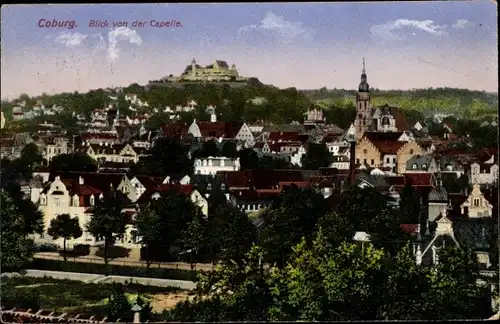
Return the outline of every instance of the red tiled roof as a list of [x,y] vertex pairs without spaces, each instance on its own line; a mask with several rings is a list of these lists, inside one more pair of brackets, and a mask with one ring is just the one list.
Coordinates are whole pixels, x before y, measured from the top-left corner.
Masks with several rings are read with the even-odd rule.
[[382,154],[397,154],[398,150],[405,144],[404,142],[394,141],[393,142],[387,141],[375,141],[377,142],[372,142]]
[[412,187],[417,186],[431,186],[433,185],[432,181],[433,177],[432,173],[406,173],[404,176],[407,184],[410,184]]
[[243,122],[214,122],[216,123],[201,121],[196,123],[200,130],[201,134],[204,138],[215,137],[234,138],[237,134],[243,125]]
[[267,169],[265,170],[256,170],[234,171],[228,171],[219,173],[223,180],[228,186],[231,189],[248,189],[252,188],[259,189],[268,189],[279,188],[279,183],[282,182],[299,183],[305,180],[301,170],[277,170]]
[[138,204],[142,204],[150,202],[153,194],[158,193],[165,193],[172,190],[178,193],[186,194],[186,195],[190,194],[193,190],[193,185],[167,184],[162,184],[149,188],[147,188],[145,192],[140,196],[136,202]]
[[111,183],[113,188],[117,188],[121,182],[125,175],[125,173],[103,173],[81,172],[59,172],[52,172],[49,176],[49,181],[54,181],[55,177],[59,176],[61,180],[74,180],[78,181],[79,177],[83,178],[85,184],[100,190],[105,191],[109,190]]
[[419,224],[401,224],[400,226],[403,231],[408,234],[412,235],[417,233],[419,226]]

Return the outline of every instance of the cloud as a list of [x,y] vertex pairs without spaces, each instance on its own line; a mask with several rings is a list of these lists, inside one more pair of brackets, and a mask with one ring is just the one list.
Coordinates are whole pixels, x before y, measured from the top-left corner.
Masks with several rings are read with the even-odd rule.
[[[119,42],[126,41],[132,44],[141,45],[142,43],[142,39],[136,31],[126,27],[119,27],[108,31],[108,40],[107,44],[103,35],[99,33],[95,34],[67,33],[62,33],[57,36],[54,41],[67,47],[77,47],[83,44],[87,38],[92,44],[94,55],[101,52],[106,51],[109,60],[116,61],[119,57],[120,49],[118,46]],[[45,39],[53,39],[53,36],[48,35]]]
[[394,33],[393,31],[404,28],[416,28],[436,36],[444,36],[448,34],[446,30],[446,25],[437,25],[431,20],[423,20],[425,21],[416,20],[401,19],[394,21],[390,21],[384,24],[372,26],[370,30],[372,35],[372,36],[380,38],[387,40],[402,40],[406,37]]
[[142,45],[142,39],[136,31],[131,29],[127,27],[119,27],[112,30],[108,33],[108,56],[110,60],[115,61],[119,56],[120,50],[117,46],[119,41],[127,41],[132,44]]
[[457,22],[451,26],[456,29],[463,29],[472,25],[474,25],[467,20],[461,19],[459,20],[455,21]]
[[67,47],[75,47],[81,45],[83,41],[87,38],[87,35],[76,32],[74,33],[69,32],[67,33],[62,33],[58,36],[55,38],[55,42],[59,43]]
[[288,21],[282,16],[275,15],[272,11],[268,11],[262,20],[259,25],[254,24],[246,26],[239,28],[238,33],[241,35],[249,32],[256,31],[265,32],[270,33],[280,38],[285,41],[290,41],[294,39],[301,38],[310,38],[315,34],[315,30],[312,28],[304,26],[303,22],[295,21]]

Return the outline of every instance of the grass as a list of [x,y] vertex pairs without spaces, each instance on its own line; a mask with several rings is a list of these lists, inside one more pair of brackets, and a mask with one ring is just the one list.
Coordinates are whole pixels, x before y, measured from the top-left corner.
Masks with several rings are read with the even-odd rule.
[[[48,278],[13,277],[15,278],[2,278],[1,286],[2,306],[9,307],[13,307],[37,309],[46,309],[58,312],[77,313],[101,316],[103,317],[107,315],[107,309],[108,297],[110,293],[110,288],[108,284],[98,283],[86,283],[78,281],[66,280],[60,280]],[[148,300],[155,294],[171,294],[180,292],[180,289],[171,287],[162,287],[142,286],[135,284],[130,284],[125,287],[127,296],[130,301],[134,301],[140,291],[142,298]]]

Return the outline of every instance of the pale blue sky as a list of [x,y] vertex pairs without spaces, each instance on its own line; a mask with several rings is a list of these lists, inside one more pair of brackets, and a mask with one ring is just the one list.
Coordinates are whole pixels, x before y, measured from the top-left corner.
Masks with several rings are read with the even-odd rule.
[[[2,6],[1,28],[2,36],[2,98],[17,96],[23,92],[33,95],[66,91],[84,91],[94,88],[126,85],[132,82],[143,83],[170,74],[180,74],[194,56],[201,65],[211,64],[215,58],[237,64],[241,75],[258,77],[261,81],[281,87],[314,88],[322,87],[355,88],[359,82],[362,56],[366,58],[369,84],[382,89],[437,87],[446,86],[494,91],[498,90],[497,12],[496,3],[489,1],[468,2],[415,2],[263,4],[167,4],[67,5],[20,5]],[[62,28],[39,28],[39,19],[75,20],[78,26],[72,29]],[[182,23],[181,28],[154,28],[149,25],[151,20],[163,21],[176,20]],[[107,20],[110,28],[88,28],[89,20]],[[128,28],[113,30],[112,21],[129,21]],[[134,20],[147,21],[147,27],[134,28],[131,24]]]

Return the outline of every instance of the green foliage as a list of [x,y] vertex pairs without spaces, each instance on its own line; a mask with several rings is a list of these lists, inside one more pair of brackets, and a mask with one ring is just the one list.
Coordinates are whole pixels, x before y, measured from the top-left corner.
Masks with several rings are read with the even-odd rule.
[[[405,112],[413,110],[421,114],[428,115],[436,113],[449,113],[461,117],[475,118],[492,114],[496,111],[498,104],[498,95],[484,92],[450,88],[427,88],[429,89],[406,90],[381,90],[373,89],[370,93],[374,106],[388,104],[401,107]],[[356,95],[356,90],[332,89],[320,89],[318,90],[305,90],[301,91],[312,101],[325,108],[332,106],[336,106],[345,107],[346,102],[353,102]]]
[[43,229],[43,220],[39,211],[34,210],[31,201],[27,202],[23,199],[19,197],[14,197],[4,190],[0,190],[0,223],[1,243],[0,258],[2,267],[2,271],[14,271],[23,267],[31,261],[33,253],[33,241],[27,237],[27,236]]
[[67,171],[90,172],[97,172],[97,162],[93,158],[86,154],[78,153],[71,153],[69,154],[61,154],[56,156],[50,161],[49,165],[49,169],[51,172],[60,171],[69,172]]
[[193,174],[193,165],[192,161],[188,156],[188,149],[181,144],[178,138],[165,137],[157,140],[151,150],[151,156],[141,157],[138,163],[133,168],[131,172],[135,174],[143,174],[159,176],[165,176],[175,174]]
[[418,194],[413,188],[411,185],[406,185],[403,189],[401,194],[400,199],[399,205],[401,214],[401,222],[405,224],[418,224],[420,211],[420,198]]
[[302,167],[307,170],[316,170],[322,167],[329,167],[333,160],[333,156],[328,150],[325,144],[309,143],[309,145],[306,154],[302,156]]
[[237,148],[235,143],[231,141],[225,141],[222,147],[221,151],[221,155],[225,157],[234,158],[238,157],[238,153]]
[[94,207],[92,207],[92,216],[87,224],[87,231],[95,237],[104,239],[104,260],[107,265],[108,262],[108,249],[110,245],[114,243],[115,239],[119,238],[125,233],[126,225],[128,224],[129,220],[126,214],[122,212],[122,205],[114,189],[109,192],[101,199],[96,199]]
[[159,225],[162,221],[160,215],[148,206],[140,211],[136,217],[136,222],[137,234],[141,239],[142,243],[145,248],[145,259],[149,267],[152,260],[149,252],[156,246],[161,242],[163,234]]
[[260,158],[259,155],[256,151],[251,148],[247,148],[239,151],[238,154],[240,161],[241,170],[264,169],[292,169],[297,168],[284,158],[275,157],[268,155],[264,155]]
[[69,239],[75,239],[81,237],[83,233],[79,223],[78,217],[71,218],[70,214],[59,214],[56,218],[51,220],[50,225],[47,232],[55,240],[59,238],[63,238],[64,240],[63,245],[64,251],[64,255],[65,261],[67,256],[66,253],[66,241]]
[[276,262],[282,268],[292,251],[292,247],[299,243],[303,236],[308,243],[312,242],[317,220],[327,213],[327,207],[323,196],[310,189],[301,189],[292,187],[290,188],[285,188],[277,201],[268,209],[262,214],[263,224],[260,233],[260,242],[265,249],[268,256],[267,261],[272,262]]
[[108,319],[111,321],[117,321],[119,318],[122,321],[130,320],[133,316],[132,309],[131,311],[132,306],[129,302],[125,294],[123,286],[119,284],[113,284],[110,296],[108,298],[109,301],[107,305],[108,311]]

